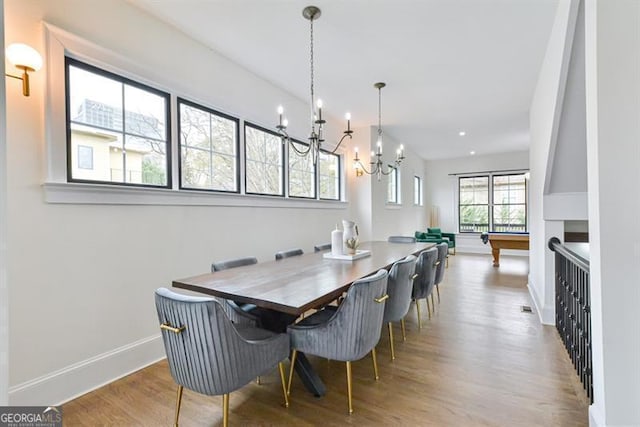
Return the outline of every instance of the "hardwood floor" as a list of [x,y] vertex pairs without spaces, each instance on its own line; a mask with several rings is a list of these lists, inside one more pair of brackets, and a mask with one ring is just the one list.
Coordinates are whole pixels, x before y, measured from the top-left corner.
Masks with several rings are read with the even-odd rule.
[[[304,389],[298,378],[293,379],[290,408],[284,408],[277,370],[262,378],[262,386],[253,383],[230,395],[230,424],[235,425],[297,425],[526,426],[588,426],[588,403],[554,327],[540,325],[536,314],[521,312],[521,305],[532,305],[526,287],[528,268],[528,258],[503,256],[499,268],[492,267],[491,255],[458,255],[451,257],[444,281],[440,286],[441,302],[429,321],[424,300],[420,302],[424,329],[418,331],[416,312],[413,304],[407,317],[407,341],[403,343],[399,326],[394,330],[396,360],[391,362],[386,327],[377,346],[380,380],[375,382],[370,356],[353,363],[354,414],[347,415],[345,363],[309,357],[327,386],[327,395],[316,399]],[[176,387],[171,378],[167,364],[163,361],[63,405],[64,422],[68,426],[170,426],[173,422]],[[204,396],[185,390],[180,419],[182,426],[212,426],[222,424],[222,398]]]

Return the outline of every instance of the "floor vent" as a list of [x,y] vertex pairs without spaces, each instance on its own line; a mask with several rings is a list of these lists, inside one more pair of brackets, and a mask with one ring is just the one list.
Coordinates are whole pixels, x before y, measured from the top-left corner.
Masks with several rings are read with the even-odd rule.
[[521,311],[525,313],[532,313],[532,308],[529,306],[524,305],[522,306],[521,307]]

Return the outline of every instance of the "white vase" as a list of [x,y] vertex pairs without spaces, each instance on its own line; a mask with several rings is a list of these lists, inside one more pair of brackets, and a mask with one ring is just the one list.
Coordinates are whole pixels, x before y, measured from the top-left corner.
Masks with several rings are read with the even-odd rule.
[[344,230],[343,235],[343,253],[348,254],[349,250],[346,245],[346,241],[351,238],[357,238],[358,236],[356,229],[355,221],[344,220],[342,221]]

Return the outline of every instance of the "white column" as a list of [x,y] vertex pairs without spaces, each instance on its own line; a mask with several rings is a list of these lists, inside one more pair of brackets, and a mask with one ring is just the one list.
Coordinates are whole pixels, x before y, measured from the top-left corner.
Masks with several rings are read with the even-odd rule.
[[640,426],[640,220],[640,35],[640,2],[636,0],[585,0],[586,36],[586,78],[588,177],[589,197],[589,228],[591,252],[590,275],[591,286],[594,393],[594,403],[590,408],[590,424],[600,426]]

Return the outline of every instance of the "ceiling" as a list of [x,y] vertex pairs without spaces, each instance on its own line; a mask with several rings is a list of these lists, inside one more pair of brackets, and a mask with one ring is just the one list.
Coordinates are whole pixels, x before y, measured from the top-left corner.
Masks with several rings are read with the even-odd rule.
[[307,102],[309,98],[309,22],[302,17],[302,9],[311,4],[321,7],[322,15],[314,24],[315,42],[316,93],[325,101],[323,112],[340,118],[347,109],[352,112],[354,126],[377,125],[377,93],[372,84],[379,81],[388,83],[382,94],[382,123],[385,134],[406,145],[425,159],[436,159],[469,156],[472,150],[478,155],[529,149],[528,111],[551,29],[558,0],[183,0],[127,0],[137,6],[269,81]]

